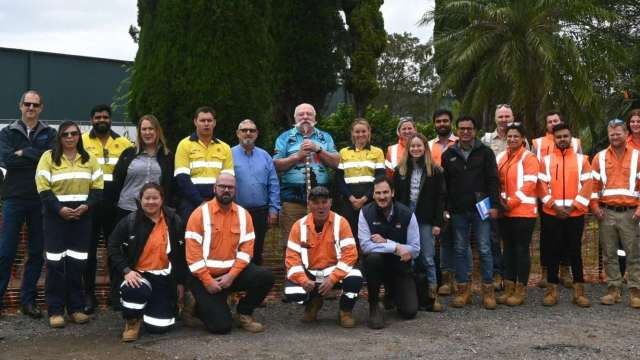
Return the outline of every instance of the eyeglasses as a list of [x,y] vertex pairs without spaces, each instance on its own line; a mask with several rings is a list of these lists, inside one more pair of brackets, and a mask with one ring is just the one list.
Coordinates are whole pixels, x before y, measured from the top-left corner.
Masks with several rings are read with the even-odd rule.
[[257,129],[249,128],[245,128],[243,129],[239,129],[240,132],[245,133],[256,133],[257,131]]
[[24,102],[23,101],[22,105],[27,108],[34,106],[32,107],[36,108],[38,108],[42,105],[40,103]]
[[624,125],[625,123],[625,121],[621,119],[615,118],[617,119],[613,119],[608,122],[608,126]]
[[513,126],[520,126],[523,124],[520,122],[511,122],[507,123],[507,125],[508,127]]
[[496,109],[503,108],[511,108],[511,105],[507,103],[503,103],[505,104],[498,104],[496,105]]
[[65,138],[68,137],[74,137],[79,136],[80,133],[77,131],[68,131],[70,132],[65,132],[61,133],[61,137]]
[[217,187],[223,190],[231,190],[235,189],[235,186],[233,185],[226,185],[216,184],[216,188]]

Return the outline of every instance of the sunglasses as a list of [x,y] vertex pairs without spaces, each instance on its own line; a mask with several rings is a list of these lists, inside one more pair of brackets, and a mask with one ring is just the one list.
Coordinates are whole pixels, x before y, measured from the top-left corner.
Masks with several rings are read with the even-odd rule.
[[75,137],[79,135],[80,133],[77,131],[68,131],[70,132],[65,132],[61,133],[61,137],[65,138],[68,137]]
[[511,108],[511,105],[507,103],[503,103],[505,104],[498,104],[496,105],[496,109],[503,108]]
[[27,108],[31,107],[38,108],[42,105],[40,103],[24,102],[23,101],[22,105]]
[[249,128],[245,128],[243,129],[239,129],[240,132],[245,133],[256,133],[257,131],[257,129]]

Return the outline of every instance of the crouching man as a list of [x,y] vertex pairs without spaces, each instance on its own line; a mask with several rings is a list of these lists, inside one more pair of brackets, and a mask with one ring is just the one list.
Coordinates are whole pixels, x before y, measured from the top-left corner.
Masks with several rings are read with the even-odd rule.
[[316,321],[318,312],[322,306],[324,297],[336,286],[340,286],[342,290],[340,301],[339,322],[342,327],[351,328],[355,326],[355,321],[352,315],[352,310],[355,304],[362,285],[362,276],[361,271],[353,267],[357,264],[358,256],[356,246],[348,221],[344,218],[330,210],[332,204],[331,195],[328,189],[320,185],[310,190],[308,202],[311,213],[294,222],[289,237],[286,252],[286,263],[287,279],[285,285],[285,297],[288,302],[296,302],[305,305],[304,322]]

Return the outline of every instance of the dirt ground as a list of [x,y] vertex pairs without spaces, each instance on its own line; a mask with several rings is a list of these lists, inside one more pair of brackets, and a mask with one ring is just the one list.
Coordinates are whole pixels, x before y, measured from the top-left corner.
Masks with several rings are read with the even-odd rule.
[[420,312],[415,320],[401,321],[393,311],[386,312],[387,328],[375,331],[366,327],[368,306],[365,299],[360,299],[355,310],[358,327],[348,330],[337,326],[337,301],[326,301],[317,324],[306,325],[299,322],[303,309],[296,305],[274,303],[256,311],[256,317],[267,326],[267,332],[252,335],[236,328],[230,335],[210,335],[202,329],[187,328],[180,325],[167,335],[144,335],[134,344],[122,344],[119,339],[123,322],[115,312],[102,311],[87,325],[70,324],[63,330],[50,329],[45,320],[35,321],[20,315],[0,317],[0,359],[200,359],[362,359],[410,359],[414,358],[449,359],[640,359],[640,311],[631,309],[624,303],[608,307],[597,304],[597,300],[605,291],[603,286],[589,286],[588,292],[595,305],[588,309],[579,309],[570,304],[569,290],[562,290],[560,304],[552,308],[542,307],[542,289],[529,289],[527,305],[514,308],[501,306],[495,311],[480,309],[478,296],[474,300],[474,304],[462,309],[447,308],[443,313]]

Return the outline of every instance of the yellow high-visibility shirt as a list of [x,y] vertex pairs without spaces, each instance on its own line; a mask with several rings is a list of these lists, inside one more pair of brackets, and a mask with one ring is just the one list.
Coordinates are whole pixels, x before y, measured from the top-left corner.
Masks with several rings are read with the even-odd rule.
[[91,189],[95,189],[102,190],[104,186],[103,177],[103,172],[100,165],[92,156],[83,164],[80,154],[77,154],[74,160],[70,160],[63,154],[61,157],[60,165],[56,165],[53,161],[52,156],[52,150],[48,150],[41,157],[36,170],[36,186],[39,194],[50,189],[60,202],[82,202],[87,200]]
[[340,150],[340,162],[337,168],[344,171],[344,180],[346,184],[369,183],[373,183],[376,170],[384,170],[385,166],[385,161],[384,152],[379,148],[375,146],[368,146],[360,150],[356,149],[352,146]]
[[133,146],[133,143],[125,137],[119,135],[112,131],[104,146],[93,130],[83,134],[82,137],[83,145],[86,151],[102,166],[103,174],[103,178],[105,182],[109,182],[113,181],[113,172],[116,164],[122,152],[126,149]]
[[207,146],[201,141],[193,134],[179,142],[175,156],[175,176],[182,174],[188,175],[194,185],[204,184],[209,185],[215,184],[216,180],[220,173],[224,172],[234,174],[234,170],[231,150],[228,144],[218,139],[213,139]]

